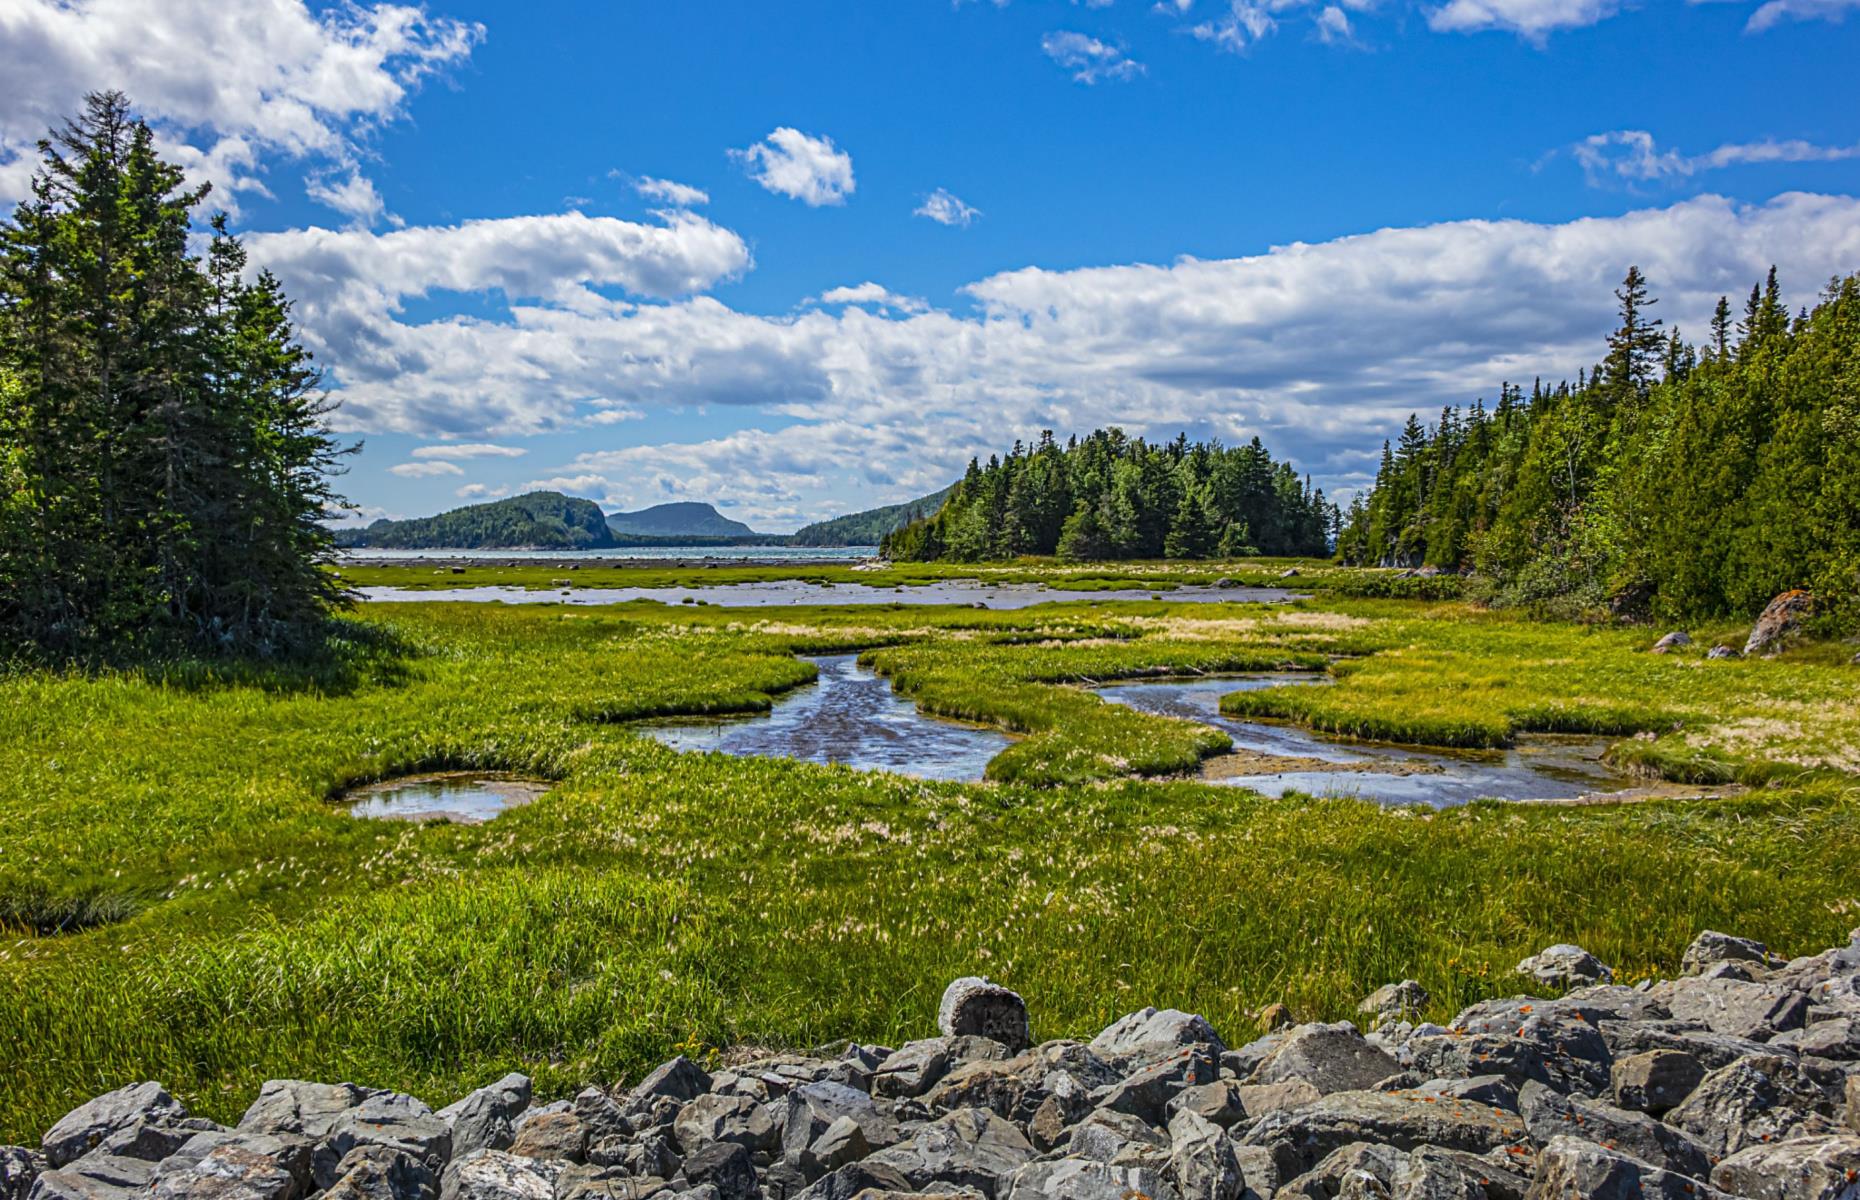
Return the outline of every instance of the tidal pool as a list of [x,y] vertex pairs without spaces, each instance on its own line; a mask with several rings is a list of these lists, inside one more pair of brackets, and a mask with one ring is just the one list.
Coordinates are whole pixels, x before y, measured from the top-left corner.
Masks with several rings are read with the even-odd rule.
[[345,794],[351,815],[367,818],[419,821],[436,820],[475,825],[491,819],[510,808],[526,804],[546,793],[553,785],[546,781],[502,773],[445,772],[392,779],[350,790]]
[[1452,806],[1480,798],[1516,800],[1560,800],[1629,788],[1632,783],[1600,761],[1608,741],[1601,738],[1525,735],[1513,750],[1460,752],[1330,739],[1296,726],[1239,720],[1219,713],[1219,698],[1232,692],[1288,685],[1321,686],[1330,682],[1324,675],[1282,674],[1110,684],[1094,690],[1105,699],[1146,712],[1196,721],[1224,730],[1234,741],[1234,754],[1205,760],[1201,777],[1208,782],[1239,786],[1276,796],[1294,790],[1314,795],[1359,797],[1383,803]]
[[1094,591],[1050,587],[1039,584],[994,584],[958,579],[922,586],[888,588],[849,583],[814,584],[796,579],[699,587],[623,588],[574,587],[538,591],[508,586],[463,587],[429,590],[377,587],[358,588],[364,599],[377,602],[452,601],[601,605],[648,599],[669,604],[705,603],[733,607],[770,607],[808,605],[965,605],[1007,610],[1054,602],[1164,599],[1176,602],[1281,603],[1303,598],[1303,594],[1280,588],[1187,585],[1168,590],[1129,588]]
[[928,779],[980,781],[987,762],[1012,743],[1006,734],[930,717],[918,711],[914,703],[895,694],[886,679],[858,665],[856,654],[810,658],[820,668],[818,681],[778,697],[770,714],[643,724],[638,729],[680,751],[716,751],[745,756],[780,757],[888,771]]

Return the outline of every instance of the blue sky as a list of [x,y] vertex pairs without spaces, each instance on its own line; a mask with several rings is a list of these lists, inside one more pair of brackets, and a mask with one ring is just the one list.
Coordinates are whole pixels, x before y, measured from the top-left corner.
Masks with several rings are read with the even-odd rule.
[[1118,423],[1138,432],[1263,439],[1339,495],[1358,485],[1402,416],[1495,393],[1500,380],[1566,376],[1595,358],[1612,313],[1611,287],[1631,261],[1648,270],[1667,318],[1696,331],[1719,292],[1741,293],[1773,261],[1798,304],[1832,274],[1860,268],[1860,0],[1621,4],[1610,0],[1317,0],[888,0],[862,3],[306,4],[301,0],[0,0],[0,206],[25,186],[32,138],[90,87],[124,87],[297,299],[304,338],[328,369],[345,434],[366,442],[345,485],[364,516],[413,515],[545,485],[618,507],[701,498],[764,530],[926,492],[1012,439]]

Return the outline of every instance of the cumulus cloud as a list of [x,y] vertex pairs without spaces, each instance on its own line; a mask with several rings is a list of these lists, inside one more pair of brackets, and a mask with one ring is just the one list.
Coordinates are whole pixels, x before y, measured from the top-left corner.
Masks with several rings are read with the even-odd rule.
[[771,132],[766,139],[744,149],[729,152],[762,187],[771,192],[800,200],[809,206],[842,205],[856,187],[851,156],[837,148],[829,137],[814,137],[784,125]]
[[709,194],[702,189],[669,180],[650,177],[641,177],[634,182],[634,190],[643,197],[680,208],[686,208],[708,204],[710,200]]
[[509,488],[505,486],[493,487],[482,483],[470,483],[455,489],[455,495],[461,499],[482,500],[499,498],[509,494]]
[[480,25],[430,15],[420,6],[380,2],[328,6],[314,14],[304,0],[161,0],[8,0],[0,9],[0,172],[0,201],[22,197],[20,162],[32,160],[35,140],[75,111],[86,91],[115,87],[126,91],[159,132],[165,151],[184,164],[194,179],[215,184],[215,204],[234,211],[241,193],[263,193],[260,159],[273,155],[304,162],[322,182],[310,194],[354,219],[379,215],[354,175],[370,130],[401,116],[409,97],[425,77],[467,59],[484,32]]
[[390,473],[405,478],[426,478],[453,475],[463,475],[463,469],[454,463],[446,461],[430,460],[405,462],[388,467]]
[[824,292],[818,299],[819,303],[830,305],[869,304],[901,312],[912,313],[927,311],[928,305],[923,299],[897,294],[874,282],[869,281],[858,285],[837,287]]
[[1795,139],[1723,144],[1697,156],[1660,148],[1652,134],[1643,130],[1618,130],[1595,134],[1570,147],[1570,153],[1583,168],[1592,185],[1610,179],[1644,182],[1686,178],[1708,171],[1742,164],[1828,162],[1860,159],[1860,143],[1843,146],[1822,145]]
[[489,443],[453,443],[417,447],[411,453],[411,457],[417,459],[465,460],[495,457],[519,458],[526,453],[526,449]]
[[[971,313],[885,307],[889,291],[876,283],[845,290],[839,308],[812,306],[778,317],[739,312],[706,295],[657,303],[579,304],[576,292],[621,272],[598,252],[561,255],[534,269],[523,237],[480,244],[452,231],[296,234],[281,244],[254,238],[254,263],[271,265],[301,304],[304,338],[330,370],[344,430],[480,440],[551,430],[583,429],[601,455],[596,430],[613,414],[726,407],[755,430],[682,447],[630,447],[626,457],[541,466],[538,475],[657,495],[683,477],[693,492],[722,480],[759,521],[789,511],[813,515],[850,493],[895,500],[948,482],[969,458],[1049,427],[1065,435],[1113,422],[1149,434],[1261,438],[1332,489],[1354,486],[1373,472],[1378,431],[1396,428],[1405,415],[1492,394],[1501,380],[1558,379],[1593,361],[1613,318],[1612,289],[1631,262],[1649,274],[1668,323],[1701,332],[1720,293],[1741,294],[1775,262],[1795,306],[1832,274],[1860,263],[1860,199],[1793,193],[1753,206],[1710,195],[1612,217],[1557,223],[1458,221],[1278,247],[1250,257],[999,273],[968,286]],[[436,287],[505,292],[507,312],[415,320],[401,310],[405,300]],[[419,253],[396,251],[397,239],[434,237],[438,244]],[[768,467],[768,477],[728,482],[748,462]]]
[[1493,30],[1512,32],[1532,41],[1542,42],[1546,35],[1558,30],[1590,26],[1613,16],[1618,9],[1617,0],[1452,0],[1428,14],[1428,24],[1433,30],[1445,32],[1470,32]]
[[1765,31],[1784,21],[1825,20],[1839,24],[1849,13],[1860,9],[1860,0],[1768,0],[1753,13],[1746,26],[1748,32],[1756,33]]
[[1044,34],[1041,43],[1042,51],[1057,64],[1070,71],[1075,81],[1089,85],[1108,80],[1128,80],[1144,73],[1145,65],[1128,57],[1122,48],[1085,34],[1072,31],[1057,31]]
[[945,226],[958,226],[966,228],[981,214],[978,210],[967,204],[944,188],[940,187],[925,198],[921,205],[913,211],[913,215],[925,217]]

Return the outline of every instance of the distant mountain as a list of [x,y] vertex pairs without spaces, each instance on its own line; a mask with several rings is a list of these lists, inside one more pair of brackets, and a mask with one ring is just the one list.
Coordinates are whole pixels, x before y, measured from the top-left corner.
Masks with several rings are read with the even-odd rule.
[[788,539],[794,545],[817,546],[877,545],[885,535],[902,528],[914,520],[932,515],[941,507],[953,485],[915,500],[842,516],[803,527]]
[[339,546],[418,549],[456,549],[526,548],[551,549],[605,548],[615,543],[601,510],[594,502],[551,492],[536,492],[505,499],[462,507],[431,517],[395,521],[381,518],[364,529],[338,531]]
[[677,538],[692,537],[713,538],[720,537],[739,538],[760,536],[747,525],[727,518],[706,502],[677,502],[653,506],[642,510],[609,514],[606,521],[613,534],[625,537]]

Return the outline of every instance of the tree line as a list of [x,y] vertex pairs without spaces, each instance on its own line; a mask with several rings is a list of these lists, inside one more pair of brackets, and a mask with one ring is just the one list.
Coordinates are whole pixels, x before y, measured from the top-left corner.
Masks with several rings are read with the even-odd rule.
[[330,487],[342,452],[325,426],[330,407],[309,356],[295,341],[288,299],[268,272],[248,280],[245,251],[217,216],[201,231],[192,220],[208,189],[187,187],[180,168],[159,158],[150,131],[119,92],[89,95],[81,115],[43,141],[30,195],[0,227],[0,635],[14,648],[58,661],[179,650],[270,652],[287,649],[313,635],[344,593],[325,569],[332,542],[323,518],[341,503]]
[[1610,610],[1623,615],[1679,619],[1750,613],[1790,587],[1813,590],[1824,618],[1841,627],[1860,623],[1860,276],[1832,279],[1813,308],[1791,315],[1781,302],[1775,271],[1752,289],[1739,320],[1722,297],[1701,344],[1661,327],[1646,278],[1633,267],[1616,293],[1620,318],[1600,363],[1557,385],[1502,386],[1495,406],[1448,407],[1430,427],[1411,416],[1394,445],[1385,444],[1373,489],[1352,500],[1337,549],[1345,562],[1464,569],[1477,573],[1496,599],[1570,612]]
[[1189,443],[1185,434],[1168,443],[1152,444],[1111,427],[1059,445],[1048,430],[1029,448],[1018,441],[1005,457],[991,456],[985,465],[974,459],[935,515],[911,523],[885,537],[881,552],[894,560],[998,560],[1024,555],[1053,555],[1074,560],[1223,558],[1250,555],[1327,555],[1339,514],[1334,506],[1286,463],[1275,461],[1256,437],[1245,446],[1227,447],[1215,441]]

